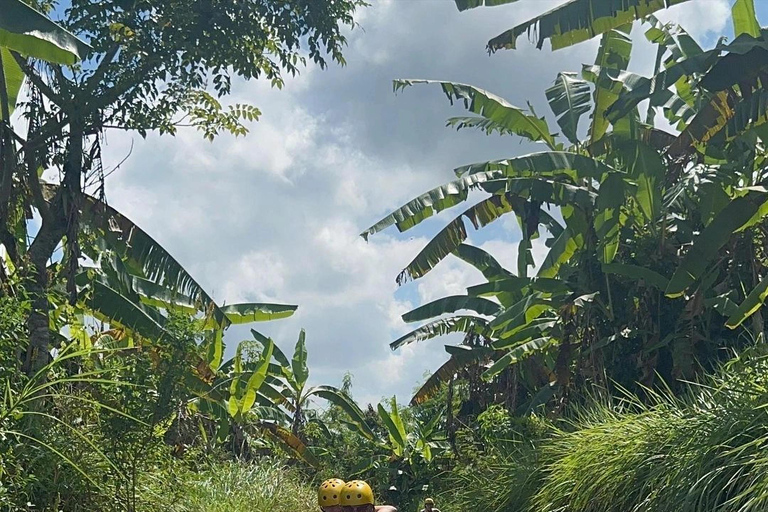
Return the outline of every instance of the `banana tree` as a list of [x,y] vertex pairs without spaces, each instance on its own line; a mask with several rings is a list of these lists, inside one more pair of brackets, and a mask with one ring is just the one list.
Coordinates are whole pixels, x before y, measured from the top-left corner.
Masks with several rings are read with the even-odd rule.
[[378,416],[384,428],[384,437],[377,440],[377,454],[357,468],[360,473],[386,471],[387,477],[385,490],[396,495],[395,501],[402,505],[412,502],[413,497],[421,492],[424,485],[428,485],[435,469],[444,463],[449,446],[444,433],[444,429],[440,428],[443,418],[443,411],[439,410],[430,418],[421,423],[415,416],[404,417],[395,396],[389,402],[389,409],[382,404],[377,405]]
[[0,100],[0,119],[8,120],[15,107],[17,97],[24,79],[24,74],[16,58],[33,58],[53,63],[71,65],[83,59],[91,50],[87,44],[53,21],[21,0],[0,0],[0,12],[4,13],[0,21]]
[[[487,46],[490,53],[502,49],[514,49],[517,45],[517,39],[524,34],[531,36],[537,47],[541,49],[545,41],[549,39],[553,50],[564,48],[588,40],[639,19],[645,18],[662,9],[686,2],[687,0],[569,0],[543,14],[518,25],[496,36],[489,41]],[[515,3],[520,0],[454,0],[459,11],[485,6],[492,7]],[[739,0],[737,4],[746,2]]]
[[[683,29],[650,19],[646,37],[658,47],[655,77],[647,78],[626,71],[631,50],[630,25],[604,32],[595,65],[585,65],[580,76],[562,72],[545,93],[562,135],[555,134],[546,120],[495,95],[466,84],[437,82],[450,101],[460,101],[472,116],[449,119],[448,125],[522,137],[546,145],[549,150],[456,168],[457,179],[423,194],[377,222],[361,235],[365,238],[394,224],[404,232],[433,215],[467,200],[469,190],[480,189],[489,195],[448,223],[397,277],[398,284],[424,276],[448,255],[460,253],[469,233],[465,220],[478,230],[507,213],[515,213],[522,233],[516,272],[501,271],[484,255],[477,266],[489,282],[469,289],[466,296],[439,299],[403,316],[406,321],[453,315],[430,322],[393,343],[392,348],[455,331],[487,336],[491,348],[501,351],[484,374],[488,378],[536,353],[549,358],[547,382],[532,400],[556,386],[566,393],[574,378],[599,381],[607,369],[635,368],[619,380],[651,383],[659,369],[666,366],[664,377],[691,377],[693,357],[711,361],[717,347],[735,343],[736,334],[723,332],[721,326],[734,328],[759,309],[766,294],[760,275],[766,273],[750,248],[760,236],[767,207],[760,102],[760,60],[765,42],[748,34],[751,25],[735,5],[737,40],[704,52]],[[531,277],[531,243],[544,226],[549,252]],[[452,357],[426,384],[428,391],[457,373],[457,359]],[[652,126],[658,110],[681,129],[678,135]],[[757,72],[740,77],[729,66],[746,62],[754,63]],[[580,121],[589,113],[587,139],[580,138]],[[395,91],[426,81],[398,80]],[[644,121],[637,104],[648,99],[649,109]],[[752,334],[763,335],[760,316]],[[745,263],[754,270],[746,274],[737,268]],[[738,288],[753,289],[739,299]],[[478,315],[454,315],[466,309]]]
[[302,431],[307,419],[307,410],[312,398],[320,398],[338,407],[346,414],[349,425],[368,440],[373,439],[374,434],[364,418],[364,414],[351,398],[341,390],[327,385],[307,386],[309,375],[307,363],[306,332],[301,329],[290,361],[271,339],[253,330],[251,331],[254,338],[265,346],[272,346],[274,363],[270,365],[263,392],[278,406],[282,406],[287,412],[289,419],[292,433],[299,438],[304,438]]

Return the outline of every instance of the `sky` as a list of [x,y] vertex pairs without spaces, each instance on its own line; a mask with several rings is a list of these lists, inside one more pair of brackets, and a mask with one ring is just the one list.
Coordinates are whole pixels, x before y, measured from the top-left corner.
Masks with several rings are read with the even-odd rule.
[[[467,286],[482,282],[482,275],[456,260],[447,259],[425,277],[399,288],[395,282],[397,274],[456,212],[446,212],[401,235],[394,227],[365,241],[357,234],[403,203],[453,178],[452,169],[464,164],[519,155],[537,149],[516,139],[445,128],[445,119],[465,111],[448,103],[438,86],[418,85],[394,95],[392,78],[429,78],[469,83],[498,94],[519,107],[530,101],[540,115],[548,111],[544,93],[559,71],[578,71],[595,56],[597,40],[559,51],[539,50],[521,39],[518,50],[486,54],[487,39],[562,2],[541,0],[459,13],[451,0],[371,0],[372,6],[357,13],[358,27],[350,32],[345,67],[308,68],[278,91],[265,82],[237,82],[228,101],[255,104],[264,114],[245,137],[221,136],[210,144],[195,130],[183,130],[175,137],[108,132],[104,167],[126,160],[107,180],[107,200],[165,246],[220,303],[251,301],[299,304],[298,312],[290,319],[251,326],[272,337],[284,352],[291,353],[301,327],[306,329],[311,383],[339,385],[345,372],[353,373],[353,397],[364,404],[395,395],[405,403],[428,373],[447,359],[444,344],[461,342],[458,336],[436,339],[392,352],[388,343],[417,326],[404,324],[399,315],[419,305],[445,295],[462,294]],[[729,31],[729,0],[694,0],[659,15],[682,23],[698,39],[710,45],[718,34]],[[470,236],[470,242],[487,250],[513,269],[519,232],[512,217]],[[238,341],[250,338],[249,327],[234,326],[227,333],[228,353],[232,354]],[[640,43],[633,69],[648,72],[653,54]],[[541,242],[534,247],[535,258],[543,254]],[[642,38],[642,30],[635,26],[635,39]]]

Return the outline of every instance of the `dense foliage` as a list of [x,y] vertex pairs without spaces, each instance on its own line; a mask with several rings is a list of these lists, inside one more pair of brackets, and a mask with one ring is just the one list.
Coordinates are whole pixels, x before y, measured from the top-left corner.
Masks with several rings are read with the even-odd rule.
[[[445,347],[450,357],[417,390],[408,407],[393,399],[362,407],[354,401],[350,375],[338,387],[310,384],[311,335],[301,330],[293,349],[254,330],[226,359],[224,333],[230,325],[284,319],[297,311],[294,305],[256,303],[221,305],[151,236],[105,202],[99,133],[112,128],[173,134],[179,126],[194,125],[209,139],[224,130],[241,135],[260,112],[250,105],[222,106],[233,79],[265,78],[278,88],[305,63],[343,63],[344,30],[363,1],[105,2],[34,3],[36,8],[61,15],[58,25],[19,0],[0,0],[0,59],[0,448],[0,507],[9,510],[302,510],[315,508],[313,486],[328,476],[370,480],[378,499],[415,511],[425,496],[435,495],[442,510],[611,512],[765,510],[766,366],[764,307],[767,292],[768,178],[765,85],[768,34],[759,27],[752,0],[733,3],[734,40],[703,49],[682,27],[660,23],[652,12],[683,1],[574,0],[489,40],[489,51],[512,48],[525,32],[557,49],[600,35],[596,62],[560,73],[543,93],[551,109],[550,121],[475,86],[437,81],[450,101],[463,104],[469,115],[449,119],[449,126],[541,142],[544,151],[457,168],[456,179],[419,196],[363,232],[366,238],[395,224],[401,232],[478,195],[483,197],[447,224],[397,277],[399,283],[422,277],[447,257],[456,257],[479,270],[485,279],[462,295],[440,298],[403,315],[406,322],[428,322],[392,343],[392,349],[456,332],[465,333],[463,344]],[[515,214],[521,232],[516,269],[503,268],[492,255],[467,243],[469,225],[478,230],[506,214]],[[629,72],[635,30],[657,47],[651,77]],[[459,10],[512,3],[516,0],[455,0]],[[534,262],[531,249],[536,238],[546,239],[547,256]],[[18,134],[8,120],[18,109],[29,130]],[[60,183],[43,182],[39,170],[59,169]],[[24,79],[31,90],[27,101],[17,102]],[[397,80],[396,92],[423,81]],[[41,226],[29,232],[34,210]]]

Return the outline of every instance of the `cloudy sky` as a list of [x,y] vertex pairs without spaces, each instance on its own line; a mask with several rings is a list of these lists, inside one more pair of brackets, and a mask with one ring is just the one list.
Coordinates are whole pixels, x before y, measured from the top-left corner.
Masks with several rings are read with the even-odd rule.
[[[437,86],[418,86],[394,96],[391,83],[393,78],[429,78],[466,82],[494,92],[521,106],[529,99],[540,114],[548,110],[543,92],[560,70],[580,71],[581,64],[594,60],[596,41],[554,53],[521,43],[520,49],[487,56],[484,43],[492,36],[563,1],[542,0],[459,13],[451,0],[372,0],[372,6],[358,13],[360,27],[350,32],[346,68],[307,69],[280,92],[261,82],[238,83],[231,101],[255,104],[264,114],[245,139],[223,136],[209,144],[196,131],[183,131],[175,138],[108,133],[107,161],[116,164],[133,148],[129,158],[108,180],[107,199],[166,246],[220,302],[263,301],[300,304],[294,318],[254,326],[273,337],[284,351],[291,351],[300,327],[306,327],[312,382],[338,385],[345,371],[352,372],[354,398],[365,403],[395,394],[405,403],[428,371],[437,368],[447,357],[442,345],[455,340],[436,340],[391,352],[387,343],[414,327],[403,324],[399,315],[420,304],[447,294],[463,293],[465,286],[481,282],[481,275],[454,261],[445,261],[423,279],[398,289],[394,278],[451,215],[441,215],[413,233],[388,230],[365,243],[357,234],[403,202],[452,178],[452,169],[463,164],[517,155],[532,148],[512,139],[444,128],[445,118],[463,113],[459,107],[451,107]],[[696,36],[710,45],[715,35],[728,28],[728,0],[696,0],[663,13],[664,18],[680,21]],[[519,235],[513,222],[502,221],[487,232],[471,235],[471,240],[513,267]],[[238,341],[249,336],[247,328],[231,328],[227,336],[230,353]],[[653,58],[645,51],[632,67],[643,71]]]

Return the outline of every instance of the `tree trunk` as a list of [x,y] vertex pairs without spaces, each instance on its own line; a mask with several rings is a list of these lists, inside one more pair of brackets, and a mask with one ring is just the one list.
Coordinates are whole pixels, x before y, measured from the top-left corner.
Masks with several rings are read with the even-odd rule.
[[70,132],[67,144],[67,160],[64,166],[64,175],[61,187],[50,205],[48,218],[43,220],[40,229],[28,251],[29,261],[32,266],[30,282],[28,288],[32,301],[32,307],[27,322],[30,337],[25,364],[26,374],[33,375],[50,362],[50,340],[49,319],[50,309],[47,296],[49,281],[47,266],[58,244],[67,233],[77,233],[77,226],[69,226],[70,221],[77,218],[72,212],[79,209],[81,193],[81,179],[83,163],[83,133],[80,123],[72,121],[70,125]]

